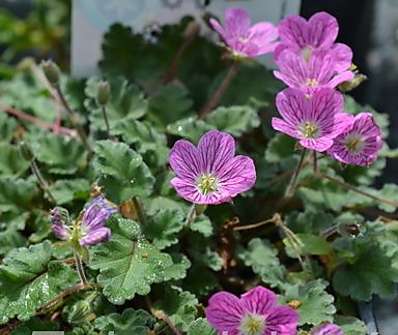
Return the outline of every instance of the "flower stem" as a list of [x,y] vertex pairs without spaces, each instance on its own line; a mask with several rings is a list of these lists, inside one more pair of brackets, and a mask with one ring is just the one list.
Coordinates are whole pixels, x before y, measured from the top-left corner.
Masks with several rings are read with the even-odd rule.
[[206,104],[203,106],[199,113],[199,118],[202,119],[216,107],[217,107],[221,99],[230,85],[232,81],[237,74],[239,69],[239,63],[235,60],[231,65],[224,79],[218,88],[213,94]]
[[241,226],[234,227],[233,230],[238,231],[255,229],[261,227],[270,223],[275,223],[277,219],[277,215],[280,216],[278,215],[280,214],[275,214],[272,218],[253,224]]
[[81,284],[84,286],[87,284],[87,278],[85,274],[84,267],[84,265],[80,256],[76,251],[74,254],[74,255],[76,263],[76,269],[80,279]]
[[102,106],[102,112],[106,128],[107,136],[109,138],[111,137],[110,132],[110,128],[109,119],[108,121],[106,106]]
[[87,136],[83,128],[80,124],[78,120],[78,115],[72,109],[66,99],[59,85],[57,83],[54,87],[55,90],[58,98],[64,108],[68,113],[70,121],[77,132],[83,144],[87,150],[87,151],[91,153],[92,149],[88,141]]
[[352,185],[333,177],[320,173],[317,175],[324,179],[331,181],[345,188],[353,191],[364,196],[374,200],[381,203],[392,206],[396,208],[398,207],[398,202],[393,201],[376,196],[360,189]]
[[314,173],[317,174],[319,173],[319,169],[318,162],[317,152],[315,151],[313,151],[313,165]]
[[195,204],[192,204],[192,206],[190,208],[186,219],[185,226],[190,226],[195,220],[197,216],[196,209],[196,208]]
[[138,219],[140,224],[143,225],[146,223],[145,214],[144,216],[144,211],[143,211],[141,203],[137,197],[133,197],[132,199],[133,203],[137,216]]
[[303,149],[298,163],[293,173],[287,188],[285,192],[285,198],[290,198],[294,195],[296,187],[297,179],[302,168],[306,153],[306,149]]
[[154,308],[151,300],[148,295],[147,297],[146,295],[145,300],[147,305],[152,315],[153,315],[158,319],[164,321],[170,329],[174,334],[175,335],[182,335],[180,331],[177,328],[169,317],[164,311],[160,310]]
[[36,162],[35,158],[33,158],[30,164],[32,172],[36,177],[42,190],[47,194],[51,202],[52,202],[55,204],[56,204],[56,200],[49,189],[48,183],[47,182],[41,173],[39,168]]

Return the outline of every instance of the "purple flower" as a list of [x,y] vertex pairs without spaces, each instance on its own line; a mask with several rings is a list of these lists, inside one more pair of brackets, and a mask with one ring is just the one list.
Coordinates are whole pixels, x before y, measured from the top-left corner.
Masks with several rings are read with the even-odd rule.
[[334,60],[335,70],[342,71],[348,69],[352,63],[352,51],[347,45],[339,43],[335,43],[339,28],[336,18],[325,12],[321,12],[314,14],[307,22],[302,16],[289,16],[280,22],[278,29],[281,42],[276,49],[274,55],[277,60],[282,51],[288,49],[308,60],[314,53],[325,52],[331,55]]
[[311,331],[311,335],[344,335],[343,330],[338,326],[334,324],[328,323],[324,324],[323,324],[315,328]]
[[354,117],[348,128],[344,132],[334,139],[334,143],[328,152],[333,158],[343,163],[362,166],[367,166],[373,163],[377,158],[378,153],[383,144],[380,129],[375,122],[371,113],[360,113]]
[[239,298],[227,292],[220,292],[215,294],[210,298],[208,307],[206,309],[206,316],[208,321],[220,334],[237,335],[271,335],[275,334],[282,335],[296,335],[299,317],[297,312],[290,307],[277,305],[277,296],[271,291],[263,287],[259,286],[245,293]]
[[50,211],[50,215],[52,226],[53,233],[54,233],[56,237],[62,240],[68,240],[70,235],[70,230],[68,226],[70,220],[69,219],[69,215],[67,210],[63,208],[59,207],[56,207]]
[[218,32],[227,45],[235,55],[253,58],[273,51],[277,44],[276,40],[278,37],[278,30],[271,23],[265,22],[261,22],[251,26],[251,20],[248,14],[244,9],[238,8],[230,8],[225,11],[224,28],[216,19],[210,19],[210,23],[214,29]]
[[248,190],[254,185],[256,178],[256,174],[254,164],[251,158],[241,155],[235,156],[235,142],[232,136],[224,132],[213,130],[203,135],[200,140],[197,147],[185,140],[180,140],[176,142],[171,151],[169,158],[169,162],[171,167],[177,176],[171,180],[171,184],[176,190],[179,195],[186,200],[196,204],[218,204],[231,201],[231,199],[240,193]]
[[278,94],[276,100],[276,106],[282,118],[272,118],[272,127],[277,130],[299,140],[300,145],[305,148],[321,152],[325,151],[333,145],[333,139],[343,132],[350,123],[352,116],[343,112],[343,98],[341,94],[331,89],[326,88],[315,91],[312,97],[299,90],[288,88]]
[[118,209],[102,196],[98,196],[85,206],[84,213],[80,224],[69,227],[63,217],[59,207],[54,208],[51,212],[52,228],[55,235],[59,238],[63,240],[77,239],[82,246],[94,245],[109,240],[111,233],[110,229],[104,226],[106,222]]
[[300,89],[310,93],[314,91],[315,89],[325,87],[334,88],[342,82],[353,80],[354,74],[350,71],[336,71],[335,60],[330,54],[320,53],[315,54],[307,61],[301,56],[290,50],[286,49],[279,56],[276,60],[279,69],[274,72],[275,77],[283,81],[287,86]]

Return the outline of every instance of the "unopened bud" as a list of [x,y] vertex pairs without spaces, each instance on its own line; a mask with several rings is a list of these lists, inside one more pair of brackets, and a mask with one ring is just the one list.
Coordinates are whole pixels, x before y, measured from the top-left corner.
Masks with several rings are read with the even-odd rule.
[[27,160],[28,161],[32,161],[34,158],[34,156],[30,146],[25,142],[23,141],[24,142],[20,142],[19,148],[23,158]]
[[41,66],[45,75],[47,79],[52,85],[56,85],[59,83],[60,77],[60,71],[57,65],[51,60],[45,60],[47,61],[42,61]]
[[355,74],[354,78],[350,81],[347,81],[342,83],[337,87],[343,92],[347,92],[351,91],[356,88],[360,85],[366,80],[367,80],[367,76],[363,74],[357,73],[359,74]]
[[190,39],[195,36],[199,34],[200,32],[200,26],[196,21],[192,21],[190,22],[189,22],[184,32],[184,36],[186,39]]
[[99,105],[104,106],[109,102],[110,96],[110,86],[108,82],[106,81],[101,81],[98,83],[97,90],[97,101]]
[[51,223],[54,225],[62,225],[69,226],[71,221],[70,222],[70,218],[68,210],[62,207],[54,207],[50,212],[51,219]]

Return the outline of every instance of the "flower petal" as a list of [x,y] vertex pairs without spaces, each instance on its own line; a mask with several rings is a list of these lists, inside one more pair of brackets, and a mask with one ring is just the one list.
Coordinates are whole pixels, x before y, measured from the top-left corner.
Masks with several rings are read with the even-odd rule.
[[211,130],[202,136],[199,142],[198,147],[198,151],[201,158],[201,173],[215,173],[224,167],[229,160],[233,158],[235,151],[235,140],[230,134],[216,130]]
[[250,157],[238,155],[229,161],[223,168],[218,171],[217,176],[219,180],[219,185],[221,189],[229,194],[231,198],[235,197],[235,196],[252,188],[255,183],[256,179],[256,172],[253,160]]
[[276,98],[276,106],[278,111],[286,122],[294,128],[302,122],[308,108],[309,104],[309,100],[301,90],[294,89],[288,88],[279,93]]
[[321,138],[312,139],[310,138],[306,139],[304,138],[299,141],[300,145],[307,149],[314,150],[318,152],[323,152],[329,149],[333,144],[333,140],[329,138],[325,137],[319,137]]
[[336,18],[329,14],[325,12],[320,12],[315,14],[309,19],[308,24],[308,28],[306,37],[306,41],[315,48],[330,48],[335,41],[337,37],[339,28]]
[[313,121],[317,121],[322,128],[323,134],[332,130],[334,123],[334,116],[339,113],[343,112],[344,106],[344,99],[342,94],[330,88],[322,88],[317,90],[308,101],[310,105],[307,113],[306,118]]
[[97,229],[89,231],[84,237],[80,239],[80,245],[85,246],[95,245],[109,240],[111,236],[111,232],[110,228],[102,227]]
[[231,332],[238,330],[241,320],[244,315],[244,309],[239,299],[235,296],[227,292],[220,292],[215,294],[210,298],[208,306],[205,311],[208,322],[221,333],[222,331]]
[[311,331],[311,335],[344,335],[343,330],[338,326],[334,324],[330,323],[326,323],[315,328]]
[[297,325],[299,320],[299,316],[297,312],[289,307],[283,306],[279,306],[273,308],[270,314],[266,320],[266,330],[265,335],[271,335],[275,334],[286,335],[296,335],[297,331]]
[[286,49],[279,56],[276,60],[276,64],[279,66],[279,71],[274,71],[275,77],[283,81],[287,86],[295,88],[304,88],[306,81],[310,76],[308,73],[308,66],[304,59],[290,50]]
[[337,75],[330,81],[328,86],[334,88],[336,87],[340,84],[347,81],[351,81],[354,77],[354,73],[350,71],[346,71]]
[[210,24],[215,31],[225,40],[226,37],[224,28],[222,26],[218,21],[213,18],[212,17],[209,21]]
[[261,22],[256,24],[249,29],[249,36],[250,44],[256,45],[258,49],[257,56],[270,52],[273,52],[277,44],[276,40],[278,37],[278,30],[273,24],[266,22]]
[[287,17],[281,21],[278,27],[280,38],[282,43],[288,45],[289,48],[297,51],[302,48],[306,46],[307,24],[306,20],[300,16],[296,15],[292,15]]
[[250,27],[251,21],[250,17],[248,13],[245,9],[241,8],[228,8],[225,12],[225,24],[224,22],[226,38],[228,39],[233,38],[238,38],[246,34]]
[[101,195],[92,200],[85,206],[84,213],[82,221],[82,225],[89,229],[95,229],[99,226],[103,226],[106,222],[113,214],[117,212],[117,208],[108,201]]
[[274,118],[276,117],[272,118],[272,127],[276,130],[286,134],[294,138],[299,139],[300,137],[299,132],[298,134],[297,128],[295,128],[291,125],[289,124],[285,121],[279,118]]
[[169,163],[172,169],[176,174],[179,177],[193,181],[199,176],[202,170],[200,163],[198,151],[194,145],[188,141],[184,140],[178,140],[174,145],[170,152],[169,159]]
[[277,297],[275,293],[261,286],[257,286],[241,296],[241,300],[242,304],[246,310],[254,314],[267,316],[271,313],[272,309],[277,303]]
[[335,63],[335,69],[337,72],[341,72],[346,70],[350,68],[352,64],[353,53],[351,48],[348,46],[344,44],[340,43],[336,43],[330,52],[331,53]]

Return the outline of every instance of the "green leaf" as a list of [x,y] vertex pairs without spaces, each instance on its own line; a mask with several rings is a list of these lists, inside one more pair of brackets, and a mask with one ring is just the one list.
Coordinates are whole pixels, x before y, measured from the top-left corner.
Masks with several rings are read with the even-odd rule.
[[[11,117],[9,117],[6,113],[2,112],[0,114],[0,141],[3,141],[7,143],[10,142],[13,137],[17,127],[17,123],[15,119]],[[1,105],[0,108],[1,110]]]
[[216,290],[220,290],[221,288],[218,282],[218,279],[214,273],[214,272],[209,270],[209,268],[201,264],[197,264],[194,261],[193,264],[189,271],[187,276],[184,281],[183,289],[193,293],[198,297],[206,297],[212,292]]
[[249,106],[232,106],[230,107],[219,107],[206,116],[205,122],[217,129],[223,131],[227,132],[233,135],[238,137],[251,130],[258,127],[260,124],[260,120],[256,110]]
[[148,115],[152,121],[164,127],[180,119],[185,117],[191,113],[193,102],[189,97],[189,93],[184,86],[173,84],[162,86],[149,101],[149,111]]
[[185,217],[181,211],[177,210],[164,209],[154,212],[149,218],[149,222],[146,223],[144,227],[144,233],[147,239],[151,240],[154,246],[161,250],[166,248],[178,242],[178,233],[183,229],[185,221]]
[[36,183],[31,180],[15,179],[7,177],[0,177],[0,211],[11,211],[28,210],[34,205],[34,201],[38,194]]
[[25,160],[22,156],[18,146],[8,144],[4,143],[0,143],[0,150],[1,154],[0,161],[0,174],[3,176],[15,176],[22,175],[29,167],[29,162]]
[[58,330],[58,326],[56,323],[48,321],[41,320],[40,318],[36,317],[35,317],[19,325],[11,334],[14,335],[32,335],[32,331],[40,329],[40,331],[54,331]]
[[247,249],[240,252],[239,256],[246,266],[252,267],[254,273],[260,276],[260,277],[263,282],[268,284],[272,287],[279,287],[283,286],[286,274],[286,268],[279,262],[277,250],[273,247],[269,241],[258,239],[260,238],[254,238],[249,243]]
[[47,165],[49,173],[60,174],[73,174],[86,166],[86,155],[84,147],[76,139],[68,138],[49,133],[45,133],[38,137],[32,138],[32,148],[35,156],[38,161]]
[[62,290],[73,285],[78,280],[77,275],[73,269],[60,263],[48,263],[51,259],[52,253],[51,244],[47,241],[27,248],[14,249],[4,258],[3,263],[0,267],[0,322],[3,323],[16,316],[22,320],[26,320],[33,316],[38,308],[53,298]]
[[85,179],[73,179],[69,180],[58,180],[50,186],[50,191],[56,200],[57,204],[61,205],[69,203],[74,200],[84,200],[89,197],[90,189],[90,183]]
[[336,316],[335,319],[335,323],[341,327],[344,333],[344,335],[365,335],[368,333],[366,325],[360,320],[357,319],[353,317],[341,316]]
[[167,127],[167,131],[169,134],[179,136],[185,138],[194,142],[197,142],[202,135],[209,130],[214,129],[214,127],[208,124],[202,120],[198,120],[197,117],[191,116],[192,117],[185,118],[168,125]]
[[106,243],[90,249],[92,262],[90,264],[91,268],[101,271],[97,278],[99,284],[103,285],[103,291],[105,296],[114,304],[122,304],[127,300],[132,299],[136,294],[145,295],[149,293],[151,289],[151,284],[162,282],[183,277],[186,269],[185,265],[181,265],[174,263],[172,257],[166,253],[162,253],[154,246],[144,239],[140,231],[139,225],[133,221],[123,219],[119,219],[117,224],[112,225],[112,237],[110,241]]
[[[299,233],[295,235],[303,244],[301,248],[301,255],[328,255],[332,250],[331,246],[323,237],[310,234],[303,234]],[[283,241],[286,247],[286,251],[289,256],[295,258],[297,257],[297,253],[291,244],[290,240],[286,237]]]
[[216,331],[209,325],[206,319],[202,318],[200,318],[191,323],[188,330],[188,335],[216,335]]
[[[117,134],[119,131],[116,131],[121,124],[127,121],[132,121],[141,117],[147,112],[147,103],[138,87],[130,83],[125,79],[121,77],[117,77],[117,78],[110,80],[111,94],[110,100],[106,107],[106,112],[112,134]],[[98,106],[96,101],[97,91],[97,86],[100,80],[97,78],[91,78],[87,81],[86,94],[89,98],[85,102],[85,107],[91,112],[90,116],[91,126],[96,130],[106,131],[106,127],[103,115],[102,108]]]
[[311,210],[307,209],[302,213],[294,212],[288,215],[286,219],[286,224],[296,233],[300,233],[315,234],[317,235],[334,224],[334,216],[321,210]]
[[265,154],[265,158],[267,162],[274,163],[279,163],[286,159],[291,159],[293,154],[295,150],[295,140],[290,137],[283,134],[277,134],[269,141]]
[[300,319],[299,324],[302,325],[308,324],[313,325],[317,325],[324,322],[332,322],[334,314],[336,313],[336,309],[333,304],[334,302],[334,297],[327,293],[326,289],[328,285],[326,281],[319,279],[320,280],[315,280],[304,285],[294,285],[287,287],[285,294],[283,296],[283,300],[286,302],[297,301],[301,304],[297,310],[300,315]]
[[158,310],[163,311],[170,319],[177,329],[179,329],[185,332],[189,327],[189,326],[195,319],[197,312],[198,299],[192,294],[190,292],[184,291],[175,286],[171,287],[163,288],[158,301],[154,304],[154,308]]
[[131,149],[125,143],[119,143],[108,140],[97,141],[95,149],[97,155],[94,164],[95,169],[97,173],[101,178],[99,183],[104,185],[107,192],[111,194],[113,199],[117,202],[123,201],[135,196],[149,196],[152,191],[154,183],[154,178],[140,155]]
[[189,227],[192,231],[197,232],[201,234],[205,237],[209,237],[213,235],[214,233],[213,225],[208,217],[202,214],[194,220],[194,221]]
[[112,332],[114,332],[118,335],[128,335],[132,334],[137,335],[147,335],[153,328],[155,323],[155,319],[149,314],[143,310],[136,310],[130,308],[123,310],[122,314],[113,313],[108,315],[99,317],[95,321],[95,327],[100,330],[105,334]]

